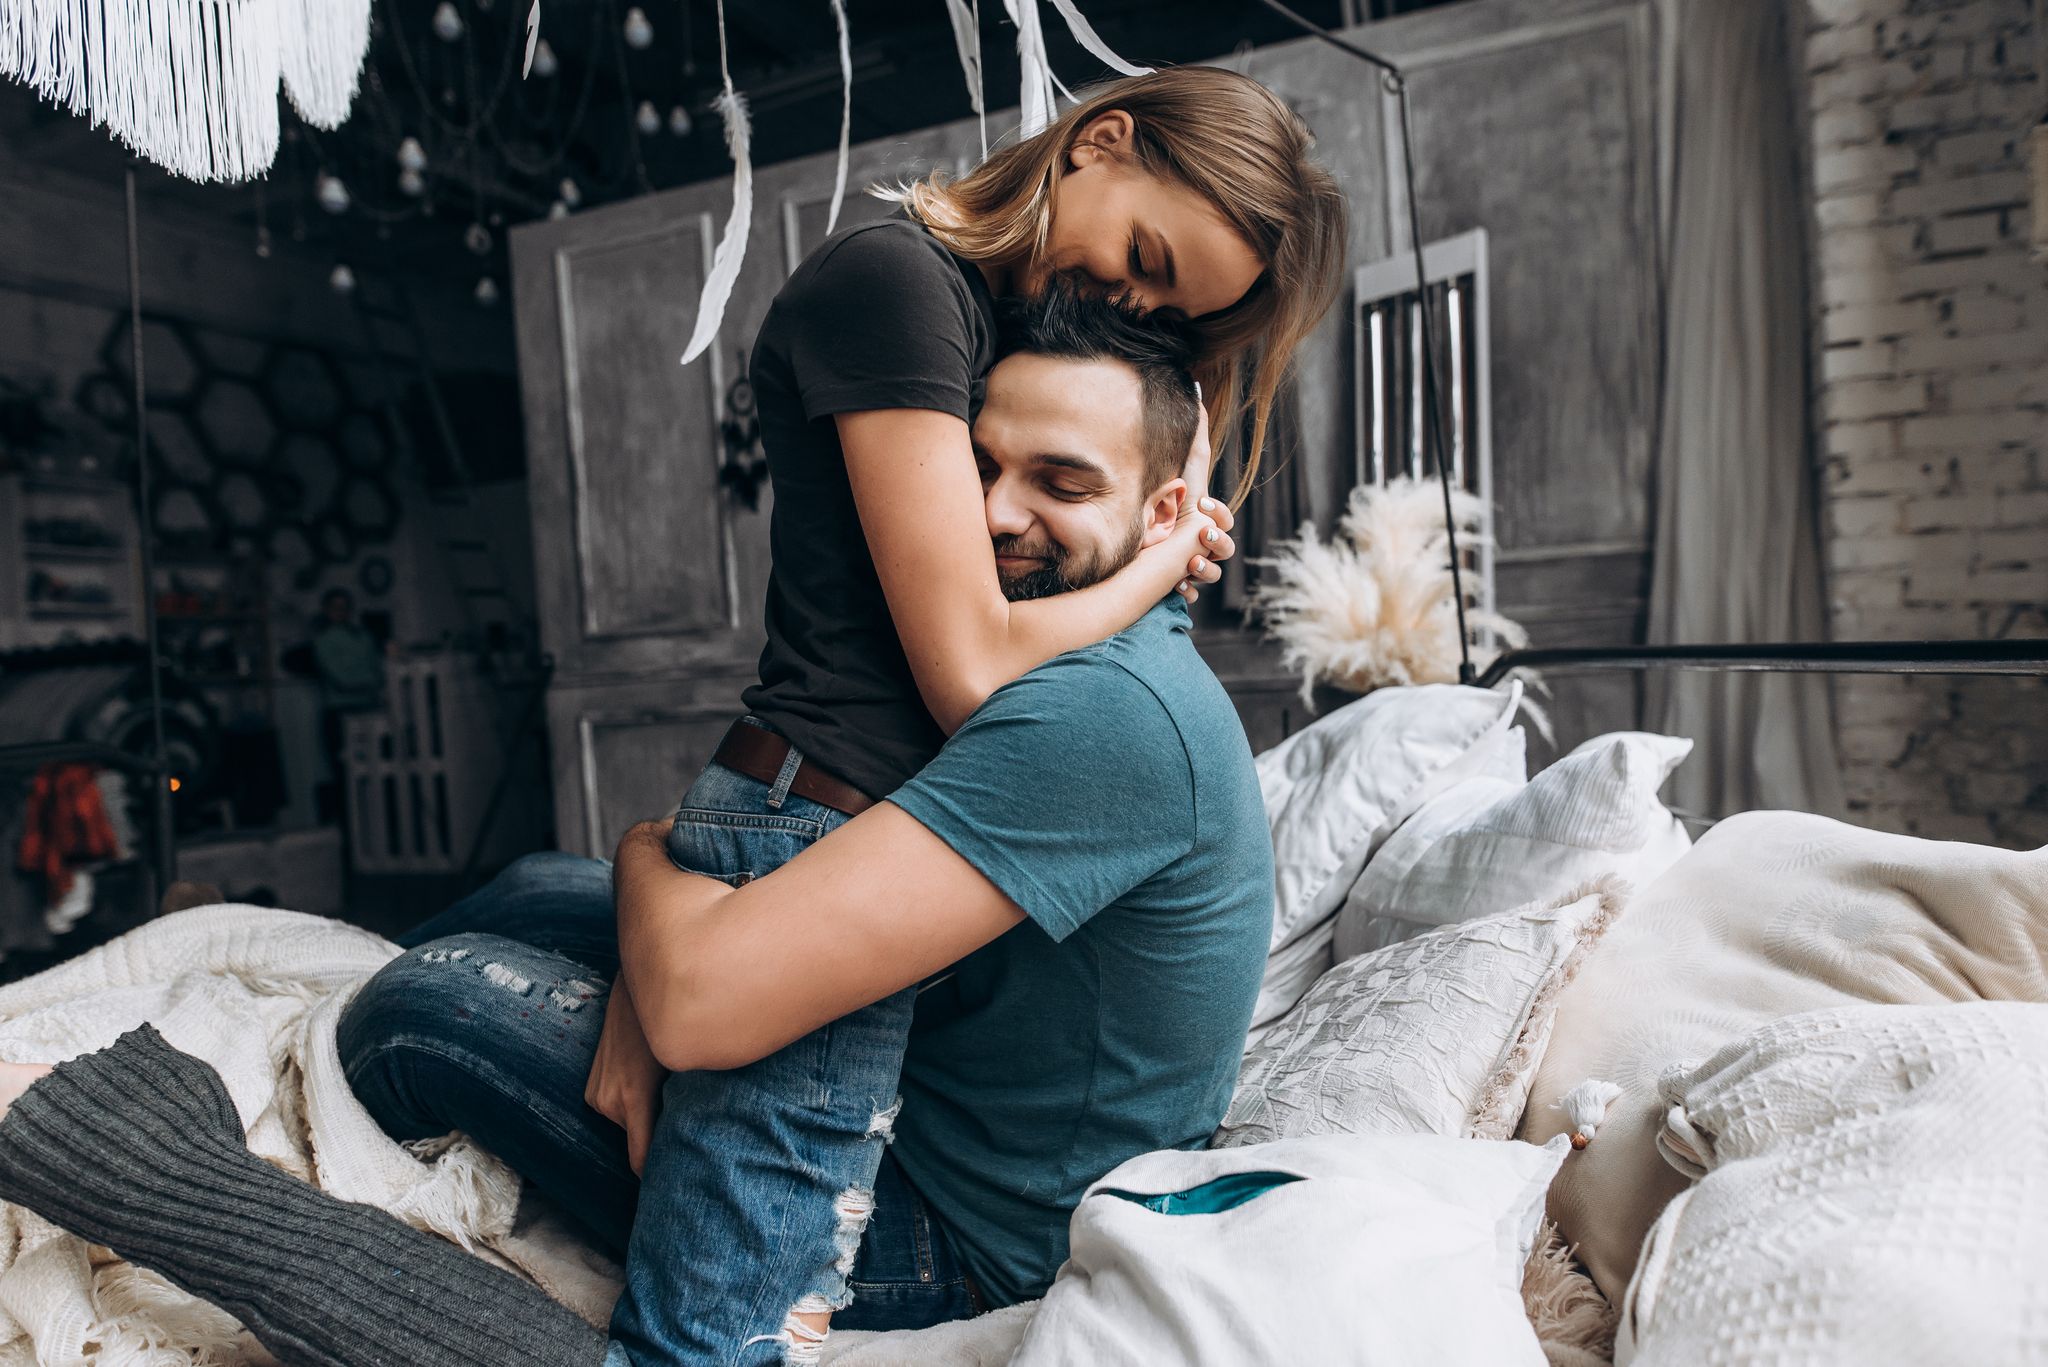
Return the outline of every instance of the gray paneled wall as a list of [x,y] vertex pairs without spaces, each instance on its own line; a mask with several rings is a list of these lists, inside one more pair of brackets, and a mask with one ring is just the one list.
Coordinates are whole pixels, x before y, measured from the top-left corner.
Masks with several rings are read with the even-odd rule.
[[[670,810],[708,755],[756,665],[767,562],[766,513],[737,505],[717,484],[722,398],[789,266],[821,238],[834,170],[830,154],[759,169],[747,263],[711,356],[686,370],[675,364],[694,321],[698,283],[730,202],[730,182],[701,184],[513,232],[515,287],[544,636],[560,665],[550,705],[558,821],[564,844],[604,854],[630,821]],[[1433,240],[1483,226],[1490,236],[1495,480],[1502,545],[1498,576],[1501,605],[1545,645],[1640,640],[1657,338],[1657,0],[1477,0],[1356,30],[1359,40],[1411,66],[1423,233]],[[1372,73],[1335,50],[1307,41],[1252,52],[1238,63],[1290,101],[1318,131],[1320,154],[1353,196],[1353,265],[1407,248],[1392,100]],[[1298,421],[1306,511],[1326,527],[1348,491],[1356,458],[1350,308],[1340,304],[1299,355]],[[1269,745],[1310,717],[1269,647],[1241,631],[1206,632],[1203,647],[1238,701],[1255,746]],[[972,119],[855,148],[850,187],[971,164],[980,148]],[[1560,744],[1638,722],[1634,683],[1555,680]],[[842,222],[889,212],[886,204],[850,197]]]

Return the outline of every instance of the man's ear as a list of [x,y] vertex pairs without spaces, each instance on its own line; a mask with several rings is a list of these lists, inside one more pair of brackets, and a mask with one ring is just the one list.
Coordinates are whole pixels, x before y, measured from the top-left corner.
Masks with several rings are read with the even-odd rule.
[[1148,497],[1141,513],[1142,527],[1140,547],[1150,546],[1165,539],[1174,529],[1178,522],[1184,501],[1191,496],[1186,481],[1181,478],[1175,478],[1162,486]]
[[1113,109],[1099,115],[1078,131],[1068,153],[1069,168],[1078,169],[1106,158],[1121,160],[1129,155],[1134,132],[1134,121],[1126,111]]

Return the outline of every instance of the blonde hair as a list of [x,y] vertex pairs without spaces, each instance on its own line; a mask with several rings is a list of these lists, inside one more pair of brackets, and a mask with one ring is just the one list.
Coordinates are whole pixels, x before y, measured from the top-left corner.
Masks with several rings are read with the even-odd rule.
[[1134,161],[1147,173],[1198,193],[1215,206],[1266,265],[1258,280],[1236,305],[1192,322],[1201,347],[1196,372],[1210,411],[1212,442],[1235,434],[1245,411],[1251,414],[1249,441],[1230,507],[1239,508],[1255,483],[1276,393],[1294,351],[1338,296],[1349,233],[1346,202],[1332,175],[1307,156],[1313,136],[1297,115],[1260,82],[1221,68],[1186,65],[1082,90],[1076,105],[1032,138],[993,151],[972,171],[955,180],[938,171],[889,193],[956,255],[975,262],[1035,262],[1047,247],[1056,185],[1066,169],[1067,153],[1094,119],[1117,109],[1131,116]]

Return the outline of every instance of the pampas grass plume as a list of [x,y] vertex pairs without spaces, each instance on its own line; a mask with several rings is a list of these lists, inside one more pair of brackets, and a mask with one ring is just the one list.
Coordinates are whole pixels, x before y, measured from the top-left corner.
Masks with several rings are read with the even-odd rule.
[[[1253,609],[1282,647],[1283,666],[1301,672],[1305,702],[1319,682],[1362,694],[1383,686],[1457,682],[1460,659],[1457,617],[1440,488],[1433,482],[1405,478],[1353,490],[1333,540],[1322,542],[1313,526],[1304,526],[1298,539],[1279,543],[1274,556],[1254,562],[1267,571],[1251,596]],[[1526,631],[1500,614],[1467,606],[1468,629],[1489,632],[1509,649],[1527,645]],[[1482,503],[1468,492],[1451,496],[1461,548],[1478,544]],[[1474,650],[1474,665],[1483,669],[1498,651]]]

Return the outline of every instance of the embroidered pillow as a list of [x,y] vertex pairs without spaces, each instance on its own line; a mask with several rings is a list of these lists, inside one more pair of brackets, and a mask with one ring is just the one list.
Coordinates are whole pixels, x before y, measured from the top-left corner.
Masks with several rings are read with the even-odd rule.
[[1505,1138],[1515,1129],[1554,1016],[1554,999],[1587,950],[1621,911],[1626,888],[1616,880],[1599,880],[1550,904],[1525,907],[1438,930],[1340,964],[1326,973],[1288,1014],[1260,1035],[1242,1064],[1233,1101],[1211,1145],[1223,1147],[1330,1133],[1417,1133]]

